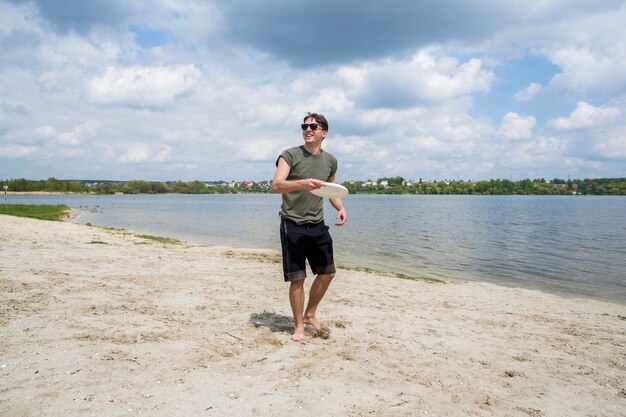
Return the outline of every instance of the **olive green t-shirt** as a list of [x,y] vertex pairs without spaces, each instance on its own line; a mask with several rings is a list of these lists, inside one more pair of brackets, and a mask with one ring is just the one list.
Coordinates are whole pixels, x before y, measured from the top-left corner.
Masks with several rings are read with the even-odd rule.
[[[331,154],[322,150],[319,155],[314,155],[308,152],[303,145],[286,150],[280,155],[290,167],[290,171],[287,180],[295,180],[313,178],[326,181],[331,177],[335,176],[337,169],[337,159]],[[282,195],[282,205],[280,213],[281,217],[288,219],[298,224],[313,223],[318,223],[324,220],[323,205],[323,199],[311,193],[307,190],[298,190]]]

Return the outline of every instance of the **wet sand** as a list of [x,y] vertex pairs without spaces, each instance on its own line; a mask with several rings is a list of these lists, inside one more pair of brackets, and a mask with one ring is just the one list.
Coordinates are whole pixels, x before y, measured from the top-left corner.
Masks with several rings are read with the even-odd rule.
[[277,252],[249,250],[191,244],[84,225],[0,216],[0,415],[15,416],[263,416],[626,416],[626,306],[594,300],[566,298],[537,291],[472,282],[436,283],[406,280],[340,269],[319,311],[319,319],[331,330],[328,338],[316,337],[311,330],[306,344],[290,341],[292,320]]

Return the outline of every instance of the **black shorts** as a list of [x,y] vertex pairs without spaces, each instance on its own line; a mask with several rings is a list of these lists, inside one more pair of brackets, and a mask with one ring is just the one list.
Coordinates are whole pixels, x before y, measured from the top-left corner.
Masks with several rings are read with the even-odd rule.
[[285,282],[306,279],[306,266],[305,261],[308,260],[311,270],[314,275],[335,273],[332,239],[329,232],[329,228],[323,221],[316,224],[312,224],[298,225],[292,221],[282,218],[280,232],[284,277]]

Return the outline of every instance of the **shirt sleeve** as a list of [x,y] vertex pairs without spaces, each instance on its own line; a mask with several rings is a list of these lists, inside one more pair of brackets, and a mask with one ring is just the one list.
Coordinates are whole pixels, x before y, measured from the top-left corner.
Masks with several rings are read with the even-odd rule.
[[279,156],[276,161],[276,166],[278,166],[278,162],[281,157],[285,160],[290,167],[294,166],[293,165],[293,156],[289,150],[284,150]]
[[335,177],[337,171],[338,165],[337,159],[333,156],[331,160],[331,173],[329,177]]

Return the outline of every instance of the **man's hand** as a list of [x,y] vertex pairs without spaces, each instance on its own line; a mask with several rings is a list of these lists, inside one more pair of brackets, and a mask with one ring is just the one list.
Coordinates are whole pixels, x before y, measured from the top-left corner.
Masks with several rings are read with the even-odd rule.
[[302,187],[303,188],[309,191],[321,188],[324,184],[324,182],[320,180],[311,178],[308,179],[300,180]]
[[337,226],[341,226],[345,224],[348,219],[347,214],[347,213],[344,207],[342,207],[338,212],[336,218],[339,220],[334,224]]

